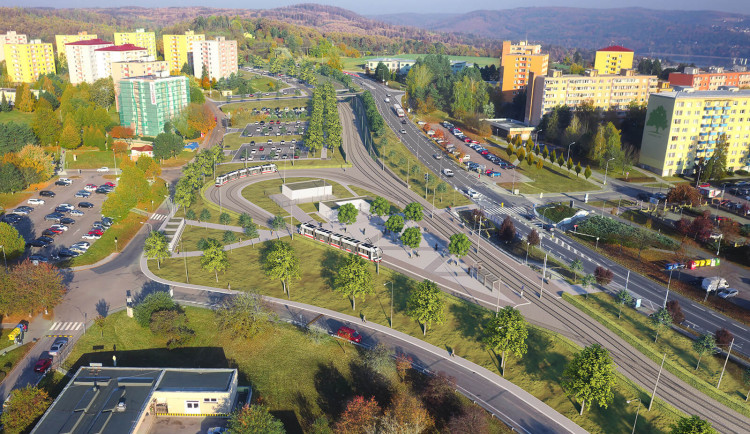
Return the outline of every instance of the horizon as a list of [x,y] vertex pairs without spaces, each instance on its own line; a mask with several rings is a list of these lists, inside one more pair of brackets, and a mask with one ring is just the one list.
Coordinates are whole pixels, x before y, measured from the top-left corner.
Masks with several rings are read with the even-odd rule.
[[106,9],[136,7],[148,9],[202,7],[224,9],[238,9],[255,10],[272,9],[303,4],[314,4],[337,7],[367,16],[402,14],[468,13],[483,10],[491,10],[495,11],[516,9],[541,8],[616,9],[641,9],[661,11],[677,10],[682,11],[734,13],[747,16],[747,5],[735,0],[718,0],[711,3],[713,8],[707,10],[705,2],[694,0],[664,0],[655,8],[653,2],[646,0],[631,0],[627,6],[616,0],[565,0],[561,1],[531,0],[522,1],[492,0],[468,0],[459,4],[445,1],[442,6],[437,2],[429,0],[416,0],[408,2],[408,6],[404,8],[404,2],[395,0],[382,0],[378,5],[362,3],[354,4],[345,0],[331,0],[316,2],[305,2],[290,0],[278,0],[273,7],[267,7],[267,3],[258,1],[228,0],[221,5],[208,6],[203,2],[192,0],[163,0],[160,6],[153,6],[153,2],[145,0],[115,0],[103,7],[99,0],[7,0],[3,6],[9,7],[62,9]]

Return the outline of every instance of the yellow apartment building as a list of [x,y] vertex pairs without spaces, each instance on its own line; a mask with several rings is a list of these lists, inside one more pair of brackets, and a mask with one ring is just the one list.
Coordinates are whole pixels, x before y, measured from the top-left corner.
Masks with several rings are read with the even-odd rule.
[[163,35],[164,55],[166,61],[172,71],[181,69],[185,63],[192,64],[192,55],[194,47],[194,42],[205,40],[205,34],[196,34],[192,31],[187,31],[182,35]]
[[501,81],[501,94],[503,102],[510,102],[515,95],[525,90],[529,82],[529,78],[532,73],[538,76],[546,75],[548,71],[549,55],[541,53],[541,45],[530,45],[526,42],[522,41],[517,44],[512,44],[511,41],[503,41],[501,57],[500,61],[501,67],[500,75]]
[[147,32],[143,29],[138,29],[134,32],[114,32],[114,44],[119,45],[132,44],[136,46],[146,48],[149,56],[152,56],[155,60],[157,55],[155,33],[153,32]]
[[75,35],[55,35],[55,45],[57,53],[58,58],[62,59],[66,57],[66,44],[75,42],[91,40],[99,38],[96,34],[89,34],[85,31],[82,31]]
[[632,69],[633,67],[634,51],[624,47],[615,45],[596,50],[594,68],[600,74],[619,74],[622,69]]
[[43,43],[37,39],[25,44],[4,44],[4,55],[6,63],[6,68],[11,82],[18,83],[34,83],[41,74],[56,73],[53,45],[50,43]]
[[652,94],[649,98],[639,162],[643,167],[662,176],[677,174],[694,174],[695,165],[712,157],[718,140],[722,133],[726,135],[728,144],[727,155],[727,169],[734,171],[740,169],[747,170],[750,163],[748,156],[750,149],[750,90],[741,90],[728,87],[722,90],[708,91],[696,91],[688,87],[680,91]]
[[588,70],[582,75],[565,75],[559,70],[551,70],[547,76],[532,74],[527,91],[527,96],[524,120],[531,125],[538,125],[544,115],[550,112],[556,106],[561,105],[570,106],[573,110],[588,100],[596,107],[606,111],[616,111],[623,115],[632,101],[643,103],[647,102],[650,94],[658,91],[658,80],[656,76],[636,75],[631,68],[615,75],[601,75],[595,70]]

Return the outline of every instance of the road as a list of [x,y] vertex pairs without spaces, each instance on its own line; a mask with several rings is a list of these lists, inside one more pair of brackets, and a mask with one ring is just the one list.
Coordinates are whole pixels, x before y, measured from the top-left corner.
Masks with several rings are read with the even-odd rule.
[[[483,196],[476,203],[484,210],[486,215],[496,221],[501,221],[507,215],[513,219],[520,236],[525,237],[530,230],[539,226],[529,222],[518,214],[534,208],[535,203],[523,197],[502,193],[499,189],[489,187],[487,183],[478,181],[474,172],[468,172],[449,159],[436,160],[431,156],[439,150],[413,123],[401,124],[388,103],[384,101],[387,94],[392,94],[392,100],[399,100],[400,94],[373,81],[361,79],[354,79],[358,84],[372,93],[382,116],[386,122],[402,140],[409,150],[434,173],[439,174],[443,168],[451,168],[456,176],[442,179],[461,192],[471,187]],[[593,273],[597,266],[603,266],[613,271],[615,277],[608,290],[614,292],[625,287],[627,281],[627,288],[636,298],[640,298],[645,306],[656,309],[666,304],[667,288],[637,273],[629,273],[628,269],[608,259],[602,255],[562,233],[555,233],[554,239],[540,230],[542,238],[542,249],[557,257],[570,262],[574,259],[581,259],[584,266],[584,273]],[[750,332],[747,326],[724,315],[678,294],[670,291],[669,299],[679,301],[686,318],[686,324],[700,333],[712,333],[723,327],[728,329],[736,337],[733,350],[746,356],[750,356]],[[633,188],[628,186],[620,187],[617,181],[610,180],[608,189],[616,185],[618,189]],[[399,133],[400,129],[406,129],[406,134]],[[574,198],[579,199],[582,194],[576,194]],[[633,189],[636,194],[641,191]]]

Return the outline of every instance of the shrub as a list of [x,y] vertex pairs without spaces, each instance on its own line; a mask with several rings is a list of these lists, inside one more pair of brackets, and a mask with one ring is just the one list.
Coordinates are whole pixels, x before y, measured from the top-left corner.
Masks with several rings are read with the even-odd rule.
[[578,228],[578,232],[601,238],[601,241],[610,244],[622,244],[629,247],[639,247],[643,246],[671,250],[673,250],[678,247],[677,243],[669,237],[645,229],[634,227],[616,220],[610,217],[595,216],[591,216],[579,224]]
[[134,318],[139,325],[145,328],[149,327],[153,313],[158,311],[171,310],[175,309],[176,305],[168,293],[164,292],[156,292],[148,295],[134,308]]
[[733,334],[728,330],[724,328],[720,328],[715,333],[715,338],[717,345],[725,345],[725,346],[730,344],[734,338]]
[[595,269],[594,275],[598,284],[605,286],[609,284],[613,280],[614,274],[611,270],[605,268],[600,266]]
[[674,324],[680,324],[685,321],[685,316],[682,311],[678,300],[672,300],[667,303],[666,308],[670,314],[672,318]]

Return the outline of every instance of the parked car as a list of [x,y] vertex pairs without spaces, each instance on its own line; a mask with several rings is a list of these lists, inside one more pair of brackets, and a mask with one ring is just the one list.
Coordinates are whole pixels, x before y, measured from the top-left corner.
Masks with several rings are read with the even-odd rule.
[[84,188],[85,191],[91,192],[95,191],[98,187],[97,185],[93,184],[87,184]]
[[29,260],[36,263],[37,262],[49,263],[49,259],[45,256],[38,254],[34,254],[29,256]]
[[10,224],[15,224],[19,223],[22,219],[21,215],[10,213],[12,214],[7,214],[3,216],[2,221],[3,221]]
[[55,224],[50,227],[50,229],[57,229],[61,231],[67,231],[69,228],[63,224]]
[[45,374],[51,367],[52,361],[53,360],[48,357],[41,357],[36,363],[33,368],[34,372]]
[[65,214],[69,213],[70,211],[71,210],[65,207],[57,206],[54,210],[56,213]]
[[63,224],[67,225],[71,225],[75,224],[76,221],[73,219],[69,217],[64,217],[60,219],[60,223]]
[[31,198],[27,200],[27,203],[31,205],[41,205],[45,204],[45,201],[43,199],[35,198]]
[[57,180],[59,181],[55,181],[54,185],[59,186],[67,186],[71,184],[69,183],[67,183],[61,180]]
[[739,290],[732,288],[725,288],[718,293],[718,296],[724,299],[726,299],[734,297],[738,294]]
[[103,186],[99,186],[95,191],[95,193],[100,194],[108,194],[112,191],[110,189]]
[[77,210],[72,210],[70,213],[71,216],[79,216],[79,217],[84,215],[84,212],[81,211],[76,209]]
[[97,172],[108,172],[109,170],[109,168],[105,166],[106,167],[101,167],[97,169]]
[[100,239],[101,237],[102,236],[91,232],[88,233],[82,236],[83,239],[96,240]]
[[83,201],[85,202],[80,202],[78,205],[79,208],[93,208],[94,206],[94,204],[90,202],[87,202]]
[[27,209],[27,207],[19,207],[12,210],[12,213],[20,215],[27,215],[34,209]]
[[58,355],[67,344],[68,342],[68,338],[66,337],[57,337],[50,348],[49,353],[50,356],[54,356]]
[[42,235],[46,236],[53,237],[63,232],[61,231],[54,230],[52,229],[45,229],[42,233]]
[[115,184],[111,182],[105,182],[103,185],[114,188],[116,187],[116,184]]
[[341,326],[337,332],[337,336],[350,341],[357,343],[361,343],[362,338],[360,334],[355,330],[345,326]]
[[89,191],[83,190],[78,190],[80,191],[76,192],[75,197],[80,198],[87,198],[91,196],[91,194]]
[[58,222],[61,220],[60,219],[64,218],[64,215],[58,212],[52,212],[54,213],[47,214],[44,219],[44,220],[49,221],[53,221]]
[[55,197],[56,195],[54,192],[46,190],[43,190],[39,192],[39,196],[44,197]]

